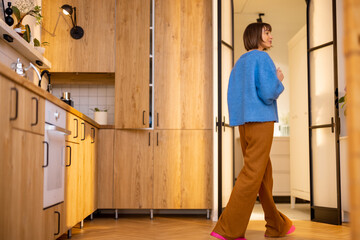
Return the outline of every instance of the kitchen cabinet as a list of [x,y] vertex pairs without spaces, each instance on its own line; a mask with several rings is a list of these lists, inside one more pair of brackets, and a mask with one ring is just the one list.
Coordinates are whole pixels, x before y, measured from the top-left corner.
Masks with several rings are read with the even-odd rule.
[[81,138],[79,129],[80,127],[80,119],[74,115],[68,112],[67,113],[66,122],[66,126],[67,130],[71,131],[71,134],[66,136],[66,141],[75,142],[75,143],[79,143]]
[[98,202],[98,208],[103,209],[114,209],[114,150],[115,144],[114,146],[115,130],[113,129],[99,129],[97,158],[98,180],[98,192],[97,196]]
[[65,214],[64,203],[62,203],[55,206],[45,209],[43,215],[44,213],[44,222],[42,227],[43,231],[43,239],[49,240],[50,239],[56,239],[60,237],[67,230],[65,222]]
[[0,212],[0,239],[41,239],[42,235],[43,211],[43,174],[44,152],[43,141],[44,137],[40,135],[15,129],[9,129],[10,135],[10,147],[4,151],[10,153],[3,155],[1,160],[0,191],[5,194],[1,197]]
[[212,130],[156,130],[154,136],[154,209],[210,209],[212,205]]
[[15,84],[11,84],[12,86],[7,90],[11,92],[10,101],[11,106],[10,113],[10,119],[11,127],[16,128],[21,130],[30,131],[35,133],[44,134],[45,112],[45,103],[44,99],[20,86]]
[[[105,2],[93,0],[89,1],[73,0],[67,1],[63,0],[59,1],[47,0],[42,0],[42,7],[43,22],[42,27],[42,36],[41,40],[51,44],[46,47],[45,56],[52,63],[51,72],[115,72],[115,0],[108,0]],[[81,39],[75,40],[70,35],[70,31],[72,27],[71,19],[63,14],[60,7],[66,3],[76,8],[77,25],[82,27],[84,31],[84,35]]]
[[66,225],[67,229],[71,229],[75,225],[83,219],[82,214],[80,215],[79,209],[81,208],[80,204],[78,200],[81,187],[81,185],[79,173],[82,166],[82,162],[80,162],[79,151],[79,145],[80,144],[66,141],[66,157],[65,162],[66,166],[65,171],[65,213]]
[[156,129],[212,129],[212,110],[213,106],[212,101],[212,40],[212,5],[205,0],[185,0],[173,2],[164,0],[155,0],[155,67],[154,71],[155,99],[155,108],[154,121]]
[[153,179],[153,145],[152,132],[143,130],[115,130],[115,137],[114,160],[114,202],[115,208],[130,209],[153,209],[153,190],[154,186]]
[[149,78],[150,72],[149,67],[150,63],[149,59],[150,51],[149,47],[150,41],[150,1],[145,2],[141,0],[127,0],[125,1],[116,1],[116,51],[115,84],[115,127],[123,129],[145,128],[149,128]]

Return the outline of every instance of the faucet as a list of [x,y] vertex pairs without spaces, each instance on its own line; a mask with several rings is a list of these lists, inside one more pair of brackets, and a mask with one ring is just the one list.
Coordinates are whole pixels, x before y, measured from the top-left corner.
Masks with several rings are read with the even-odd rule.
[[26,71],[27,71],[31,68],[33,68],[35,71],[39,79],[39,81],[41,81],[41,77],[39,72],[37,68],[30,62],[29,66],[26,68],[23,69]]
[[39,79],[39,81],[41,81],[41,77],[39,72],[37,68],[30,62],[30,64],[27,68],[23,68],[23,64],[20,62],[20,58],[18,58],[16,63],[12,63],[11,66],[11,68],[15,70],[18,75],[25,77],[26,75],[26,73],[25,72],[32,68],[34,69]]
[[39,82],[38,86],[41,87],[41,80],[43,76],[44,75],[46,74],[48,78],[48,82],[47,91],[50,93],[52,93],[52,87],[50,78],[51,76],[50,72],[47,70],[43,70],[41,73],[40,81]]

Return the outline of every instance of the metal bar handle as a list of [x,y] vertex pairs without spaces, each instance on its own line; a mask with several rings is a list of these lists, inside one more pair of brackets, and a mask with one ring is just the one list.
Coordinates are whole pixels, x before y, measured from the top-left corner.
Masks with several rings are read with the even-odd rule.
[[60,232],[60,212],[56,211],[54,213],[58,215],[58,229],[56,233],[54,233],[54,235],[58,235]]
[[15,115],[14,117],[10,117],[10,121],[16,120],[18,117],[18,94],[19,96],[18,91],[18,89],[14,87],[12,87],[11,90],[14,91],[15,91],[16,95],[16,102],[15,107],[16,105],[15,111]]
[[74,138],[77,138],[78,136],[78,119],[74,118],[74,121],[76,121],[76,136],[72,137]]
[[66,146],[66,148],[69,148],[69,157],[70,155],[69,160],[69,164],[66,164],[66,167],[70,167],[71,165],[72,154],[72,150],[71,146]]
[[333,134],[334,132],[334,128],[335,126],[334,119],[332,116],[331,120],[331,124],[325,124],[321,125],[311,126],[310,129],[314,129],[321,128],[331,127],[331,130]]
[[159,125],[159,113],[157,113],[157,128]]
[[224,133],[226,128],[225,123],[225,116],[222,118],[224,119],[223,124],[222,122],[224,129]]
[[148,146],[151,146],[151,133],[149,131],[149,142]]
[[71,133],[72,132],[68,130],[60,127],[58,126],[52,125],[48,124],[50,125],[46,125],[46,130],[55,131],[57,131],[63,133],[65,135],[70,135]]
[[45,141],[42,142],[46,145],[46,164],[42,166],[43,168],[48,167],[49,161],[49,143]]
[[39,100],[35,97],[31,97],[33,98],[31,99],[36,101],[36,118],[35,123],[31,123],[31,126],[36,126],[38,123],[38,107],[39,103],[38,105]]
[[143,114],[143,125],[147,125],[145,123],[145,113],[146,111],[144,109]]
[[93,128],[91,128],[92,134],[93,132],[92,137],[92,141],[91,142],[92,144],[95,143],[95,129]]
[[157,147],[158,145],[158,131],[157,133]]
[[80,140],[83,141],[85,140],[85,123],[82,122],[81,125],[83,125],[83,135],[84,137]]

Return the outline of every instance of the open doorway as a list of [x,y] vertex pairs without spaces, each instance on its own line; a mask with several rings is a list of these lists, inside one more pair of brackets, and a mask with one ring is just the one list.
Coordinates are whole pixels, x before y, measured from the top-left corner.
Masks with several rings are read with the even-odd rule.
[[[284,74],[285,78],[283,82],[285,89],[277,101],[278,107],[279,123],[276,123],[274,129],[274,139],[271,154],[274,184],[273,191],[274,199],[278,206],[278,209],[293,219],[300,220],[310,220],[310,191],[308,135],[307,133],[308,125],[308,119],[307,115],[301,112],[307,112],[307,101],[302,101],[298,105],[292,97],[303,94],[307,100],[307,84],[299,84],[293,93],[290,87],[292,78],[303,78],[303,82],[307,83],[306,38],[306,2],[303,0],[295,0],[291,1],[283,0],[234,0],[234,58],[235,62],[240,56],[246,52],[243,43],[242,35],[247,25],[253,22],[261,21],[271,24],[272,28],[273,42],[273,48],[268,51],[276,66],[281,68]],[[234,131],[234,160],[234,175],[235,181],[243,165],[243,161],[240,143],[239,131]],[[261,206],[258,202],[255,206],[251,219],[255,220],[260,219],[264,219]],[[298,170],[291,175],[291,156],[290,152],[298,152],[294,154],[296,164],[300,166],[295,166]],[[290,141],[293,141],[293,146],[297,144],[301,144],[302,148],[296,148],[290,149]],[[290,123],[297,125],[295,129],[290,129]],[[292,60],[297,53],[297,61]],[[292,139],[292,133],[297,136]],[[292,204],[289,203],[292,198]],[[301,162],[297,161],[302,158]]]

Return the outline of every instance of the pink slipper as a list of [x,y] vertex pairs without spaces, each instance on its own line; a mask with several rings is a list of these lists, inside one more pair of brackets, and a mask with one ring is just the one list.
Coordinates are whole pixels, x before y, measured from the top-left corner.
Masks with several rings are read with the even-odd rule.
[[[214,232],[210,232],[212,233],[210,235],[219,239],[223,240],[227,240],[227,239],[220,235]],[[246,238],[237,238],[234,240],[246,240]]]
[[[294,232],[295,231],[295,227],[293,224],[286,234],[288,235]],[[264,235],[266,237],[270,237],[265,235]]]

